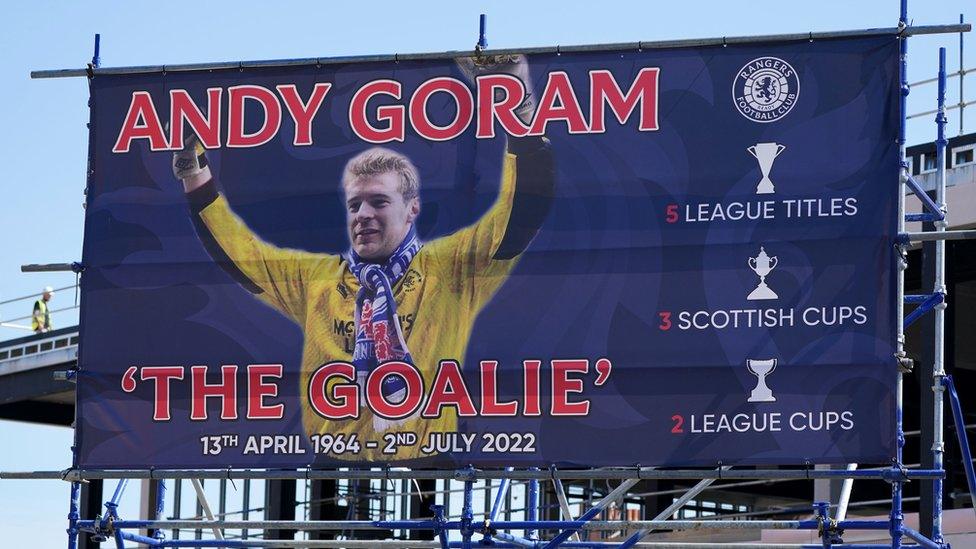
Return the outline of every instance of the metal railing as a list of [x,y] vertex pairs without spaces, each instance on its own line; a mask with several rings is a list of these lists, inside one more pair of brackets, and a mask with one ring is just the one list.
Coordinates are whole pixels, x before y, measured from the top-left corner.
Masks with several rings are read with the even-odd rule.
[[[0,312],[0,327],[29,331],[33,331],[30,322],[33,317],[32,307],[34,302],[41,298],[42,293],[34,293],[1,301],[0,302],[0,311],[9,309],[16,305],[19,311],[32,311],[26,314],[16,313],[10,318]],[[73,300],[71,305],[50,310],[48,314],[53,315],[79,309],[79,285],[77,281],[75,284],[54,289],[54,293],[73,291]],[[21,323],[26,321],[26,325]]]
[[43,334],[37,334],[0,343],[0,365],[4,362],[74,347],[78,346],[79,334],[77,326],[73,326]]

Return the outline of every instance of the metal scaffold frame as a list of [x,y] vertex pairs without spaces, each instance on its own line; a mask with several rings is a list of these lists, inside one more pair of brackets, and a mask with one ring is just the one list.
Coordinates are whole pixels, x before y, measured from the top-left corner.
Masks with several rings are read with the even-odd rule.
[[[518,50],[525,53],[642,49],[888,35],[900,40],[900,124],[897,142],[899,147],[898,222],[896,281],[896,456],[889,468],[859,469],[854,463],[843,469],[732,469],[727,466],[709,470],[695,469],[663,470],[647,467],[565,470],[556,469],[480,470],[469,467],[457,470],[239,470],[90,470],[74,468],[64,471],[0,472],[0,479],[58,479],[70,482],[70,510],[68,516],[68,548],[75,549],[83,531],[122,548],[127,540],[153,547],[329,547],[470,548],[476,546],[547,548],[658,547],[673,549],[761,548],[779,549],[843,547],[853,549],[900,548],[907,540],[924,549],[947,549],[942,530],[944,395],[948,389],[972,499],[976,508],[976,481],[959,400],[944,364],[945,282],[945,240],[976,237],[976,231],[948,231],[946,220],[946,89],[945,48],[940,50],[938,106],[936,111],[938,171],[935,198],[931,199],[911,176],[906,158],[907,40],[910,35],[967,32],[969,24],[916,27],[908,25],[907,0],[900,0],[900,16],[897,28],[739,38],[724,37],[711,39]],[[201,485],[202,479],[333,480],[452,480],[464,483],[461,518],[453,520],[442,505],[431,506],[432,518],[405,520],[331,520],[327,521],[231,520],[211,512]],[[833,518],[827,502],[815,502],[809,520],[672,520],[678,510],[717,480],[788,480],[845,479],[840,502]],[[905,328],[927,312],[933,312],[935,325],[935,358],[933,367],[934,415],[931,469],[904,466],[903,394],[905,373],[912,367],[905,351]],[[156,517],[163,514],[165,479],[191,479],[206,520],[123,520],[118,513],[119,502],[130,479],[144,479],[154,483]],[[459,52],[428,54],[103,69],[99,67],[99,40],[96,34],[95,53],[88,69],[33,72],[33,78],[43,78],[257,67],[363,61],[452,58]],[[786,529],[818,531],[821,544],[724,543],[670,543],[641,541],[651,532],[666,529]],[[652,520],[597,520],[642,479],[699,480]],[[325,531],[396,530],[433,532],[435,539],[431,541],[379,540],[295,540],[223,539],[223,529]],[[853,479],[877,479],[891,484],[891,508],[888,520],[846,520],[846,513]],[[930,294],[904,295],[904,283],[908,246],[921,241],[936,241],[935,283]],[[904,524],[903,483],[915,479],[931,479],[934,502],[931,539]],[[621,482],[577,518],[572,518],[562,480],[617,480]],[[97,479],[120,479],[102,517],[87,521],[79,517],[81,483]],[[517,480],[527,482],[526,520],[497,520],[510,485]],[[563,520],[538,519],[540,481],[552,482]],[[855,544],[843,542],[844,530],[880,530],[890,534],[891,544]],[[486,498],[484,519],[476,519],[472,504],[475,482],[484,479],[495,498]],[[619,542],[581,541],[578,532],[592,530],[634,532]],[[165,539],[165,529],[213,530],[215,539]],[[926,213],[906,215],[905,188],[911,189],[927,209]],[[906,222],[933,222],[934,232],[906,232]],[[482,15],[477,51],[486,50],[485,19]],[[448,532],[459,532],[461,541],[449,541]],[[93,151],[90,144],[88,176],[92,175]],[[905,303],[919,305],[906,317]],[[132,533],[147,528],[151,536]],[[540,533],[558,532],[544,540]],[[494,50],[486,53],[506,53],[513,50]],[[958,108],[966,107],[962,96]]]

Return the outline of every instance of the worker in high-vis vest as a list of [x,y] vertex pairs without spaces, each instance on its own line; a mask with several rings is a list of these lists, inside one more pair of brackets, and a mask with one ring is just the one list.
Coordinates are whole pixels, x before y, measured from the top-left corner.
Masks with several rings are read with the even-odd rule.
[[41,297],[34,303],[32,321],[32,328],[35,333],[42,333],[52,331],[52,326],[48,304],[54,295],[54,291],[52,287],[46,286],[43,291]]

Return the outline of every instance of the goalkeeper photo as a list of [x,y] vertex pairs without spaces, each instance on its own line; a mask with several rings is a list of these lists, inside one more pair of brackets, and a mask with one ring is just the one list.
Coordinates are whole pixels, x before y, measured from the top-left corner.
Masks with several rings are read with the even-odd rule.
[[[307,390],[312,372],[324,364],[341,360],[355,365],[358,386],[365,391],[365,378],[377,365],[393,360],[407,362],[420,370],[428,390],[441,359],[462,360],[477,316],[503,284],[549,213],[554,183],[553,161],[546,137],[508,138],[496,201],[478,220],[445,236],[425,242],[417,231],[417,219],[422,213],[423,182],[411,159],[392,148],[368,147],[350,156],[342,173],[321,175],[340,181],[346,215],[345,224],[349,249],[337,255],[277,247],[264,241],[234,213],[220,187],[233,181],[218,181],[208,164],[206,152],[194,135],[188,137],[184,149],[173,155],[174,176],[182,181],[197,234],[211,257],[245,289],[301,327],[304,336],[300,388]],[[355,434],[361,439],[377,438],[389,430],[414,432],[421,441],[430,433],[457,430],[457,413],[448,406],[438,418],[424,419],[417,415],[394,423],[363,408],[358,418],[338,421],[321,418],[303,395],[302,414],[306,434]],[[464,58],[457,63],[471,84],[479,74],[504,73],[516,76],[526,85],[527,98],[515,113],[528,124],[536,108],[524,55],[499,58]],[[401,379],[391,375],[382,389],[386,399],[395,403],[406,397]],[[338,322],[354,324],[354,349],[332,327]],[[419,458],[419,445],[401,448],[395,460]],[[363,449],[356,460],[389,459],[378,449]]]

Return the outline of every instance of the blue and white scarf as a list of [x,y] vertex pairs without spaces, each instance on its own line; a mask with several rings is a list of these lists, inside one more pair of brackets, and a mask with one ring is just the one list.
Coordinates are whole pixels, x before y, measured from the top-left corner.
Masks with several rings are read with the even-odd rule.
[[[366,379],[370,372],[382,363],[395,360],[413,364],[398,317],[392,287],[406,274],[409,264],[423,246],[412,225],[407,235],[390,257],[384,264],[367,263],[351,249],[347,254],[350,269],[361,285],[356,298],[355,325],[356,336],[353,360],[357,375],[357,382],[364,390]],[[382,393],[390,402],[399,403],[406,397],[405,382],[398,376],[388,376],[383,385]]]

